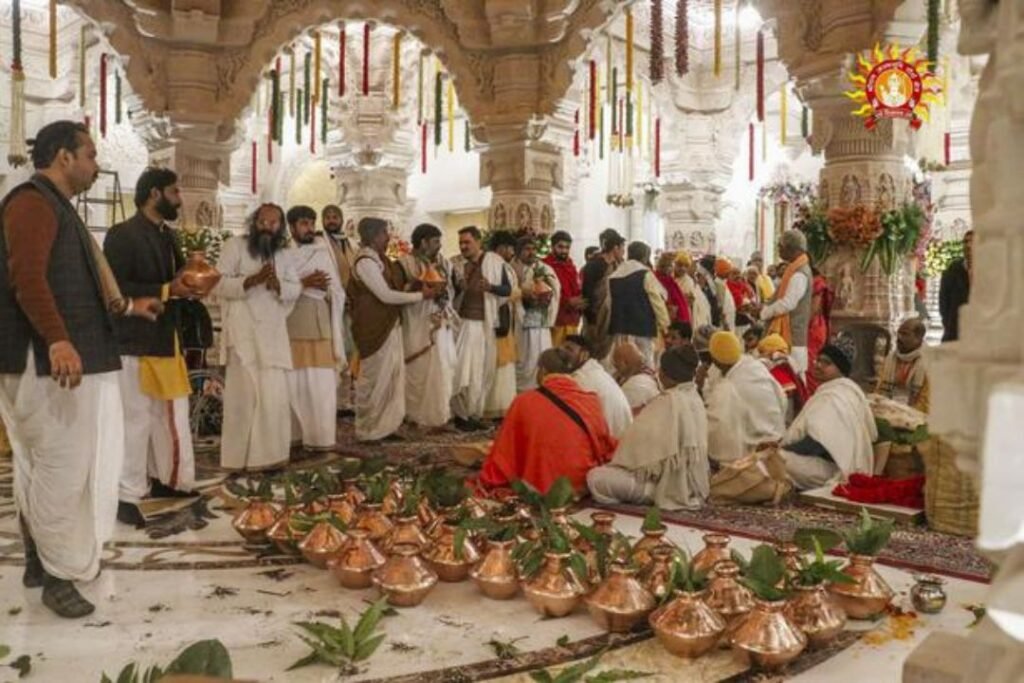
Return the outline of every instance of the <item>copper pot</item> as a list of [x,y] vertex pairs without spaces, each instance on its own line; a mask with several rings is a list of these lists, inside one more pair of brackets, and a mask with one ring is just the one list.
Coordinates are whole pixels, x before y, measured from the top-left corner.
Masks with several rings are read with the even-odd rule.
[[641,583],[654,597],[659,602],[671,592],[672,588],[670,584],[673,560],[676,554],[676,550],[668,546],[658,546],[650,550],[651,561],[640,572],[638,576]]
[[326,568],[328,559],[338,551],[346,539],[346,535],[328,522],[322,521],[312,527],[312,528],[297,546],[305,559],[312,565],[321,569]]
[[633,547],[632,552],[632,556],[635,563],[642,571],[652,559],[651,552],[654,548],[661,546],[674,547],[673,544],[664,538],[668,528],[662,525],[658,529],[642,531],[643,536]]
[[302,539],[303,535],[291,526],[292,517],[298,510],[294,507],[289,507],[282,510],[275,522],[267,531],[267,537],[278,549],[282,554],[300,555],[297,545]]
[[637,570],[619,563],[613,563],[609,569],[608,576],[584,601],[593,620],[606,631],[618,633],[628,632],[644,621],[656,605],[654,597],[636,578]]
[[417,515],[421,528],[425,531],[431,528],[432,524],[438,516],[431,506],[426,497],[421,498],[417,507]]
[[455,543],[455,534],[457,527],[445,522],[436,538],[434,544],[423,553],[424,558],[442,581],[447,582],[459,582],[468,578],[470,569],[480,559],[480,553],[470,538],[465,538],[462,543],[461,554],[456,554]]
[[755,599],[753,593],[738,581],[739,566],[729,559],[716,564],[716,576],[709,582],[706,597],[706,601],[710,607],[723,617],[727,626],[727,634],[732,632],[753,608]]
[[469,575],[482,593],[489,598],[499,600],[506,600],[515,597],[519,590],[519,582],[515,563],[510,555],[516,541],[499,541],[489,540],[482,560],[470,570]]
[[391,605],[399,607],[412,607],[420,604],[438,581],[438,577],[419,556],[419,550],[415,544],[401,543],[393,546],[393,553],[389,559],[372,573],[372,582]]
[[591,512],[592,528],[598,533],[606,535],[610,535],[614,533],[614,522],[616,518],[616,514],[612,512],[604,511]]
[[221,275],[217,269],[208,262],[203,251],[193,251],[189,253],[187,261],[181,273],[181,281],[196,292],[199,297],[204,297],[212,290],[221,279]]
[[545,617],[563,617],[571,613],[579,603],[585,591],[580,582],[567,566],[568,553],[546,552],[545,562],[535,575],[522,583],[523,593],[534,608]]
[[357,479],[343,479],[344,493],[348,498],[353,507],[358,508],[366,499],[365,493],[359,488]]
[[730,638],[735,655],[743,662],[763,669],[773,670],[781,668],[798,657],[807,645],[807,637],[785,614],[786,601],[769,602],[755,598],[755,606],[737,627]]
[[826,583],[813,586],[794,585],[795,595],[786,605],[785,613],[794,624],[807,636],[810,647],[821,647],[829,644],[842,632],[847,620],[845,612],[836,600],[826,589]]
[[398,481],[392,481],[389,485],[388,490],[384,497],[382,504],[382,512],[389,517],[396,515],[400,511],[404,497],[404,493]]
[[330,508],[328,502],[325,500],[316,499],[302,506],[301,510],[302,514],[313,517],[328,511]]
[[567,514],[567,508],[552,508],[549,512],[552,524],[563,532],[571,543],[575,543],[579,536],[579,532],[574,528]]
[[697,571],[706,573],[709,578],[713,578],[715,565],[720,561],[732,559],[728,547],[731,539],[727,534],[710,533],[703,536],[705,547],[692,558],[692,568]]
[[431,542],[419,525],[419,520],[416,515],[404,516],[396,520],[390,532],[385,536],[380,545],[381,550],[387,554],[391,554],[395,546],[401,544],[414,544],[421,553],[430,546]]
[[457,505],[438,508],[434,517],[430,524],[423,529],[430,539],[435,542],[443,534],[444,526],[449,520],[454,520],[458,515],[461,507]]
[[369,588],[372,584],[372,572],[385,563],[385,557],[369,539],[367,531],[360,529],[351,529],[348,534],[348,538],[335,555],[328,560],[327,568],[331,570],[343,587],[355,589]]
[[673,655],[689,658],[696,658],[712,649],[719,640],[726,627],[726,623],[721,616],[709,607],[703,600],[703,593],[676,591],[672,600],[656,610],[649,616],[649,622],[659,642]]
[[351,526],[356,517],[357,511],[356,506],[352,504],[349,494],[344,493],[328,496],[327,506],[329,510],[347,526]]
[[884,579],[873,568],[874,557],[852,554],[848,563],[841,571],[854,579],[854,583],[835,583],[830,585],[828,589],[836,599],[849,618],[861,620],[873,619],[882,613],[894,598],[894,592]]
[[781,542],[774,545],[778,555],[783,562],[786,570],[784,579],[780,583],[780,587],[785,583],[787,579],[793,580],[800,570],[800,557],[801,553],[800,549],[795,543],[789,542]]
[[374,542],[381,541],[391,530],[393,526],[391,521],[383,511],[383,504],[364,503],[361,512],[356,519],[355,528],[367,531],[369,539]]
[[259,500],[250,500],[242,510],[232,519],[232,527],[249,543],[263,543],[267,541],[268,530],[272,527],[280,513],[280,508],[275,503]]

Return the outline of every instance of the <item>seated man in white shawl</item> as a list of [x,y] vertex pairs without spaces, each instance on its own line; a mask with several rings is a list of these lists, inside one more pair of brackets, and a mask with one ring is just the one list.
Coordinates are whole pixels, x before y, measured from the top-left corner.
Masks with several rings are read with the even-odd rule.
[[785,431],[785,416],[787,401],[784,391],[761,362],[744,353],[741,340],[733,332],[720,331],[711,335],[709,350],[713,364],[721,373],[710,392],[706,392],[709,429],[709,456],[722,463],[738,461],[749,454],[777,444]]
[[620,385],[630,405],[634,416],[638,414],[642,408],[662,392],[657,373],[648,365],[644,356],[636,345],[629,341],[621,343],[614,347],[612,354],[612,360],[615,371],[615,379]]
[[784,435],[780,453],[785,463],[787,474],[798,489],[806,489],[820,487],[840,477],[846,477],[854,473],[873,474],[873,443],[877,438],[877,430],[873,414],[861,388],[847,377],[854,361],[854,349],[848,340],[840,340],[822,348],[812,370],[820,385]]
[[583,389],[596,393],[601,401],[603,413],[613,436],[619,439],[633,421],[633,413],[627,398],[622,389],[615,380],[598,361],[591,357],[590,348],[585,338],[581,335],[570,335],[564,340],[560,349],[574,371],[572,376]]
[[705,503],[710,491],[707,446],[708,426],[704,407],[693,380],[699,361],[696,351],[691,347],[667,350],[660,358],[660,380],[667,390],[647,405],[624,434],[609,464],[592,469],[587,476],[588,487],[597,502],[607,504],[613,503],[652,504],[667,510],[699,508]]

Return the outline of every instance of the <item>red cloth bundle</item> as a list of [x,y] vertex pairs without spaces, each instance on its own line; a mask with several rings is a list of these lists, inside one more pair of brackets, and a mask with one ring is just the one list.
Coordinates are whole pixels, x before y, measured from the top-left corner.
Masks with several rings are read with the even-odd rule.
[[833,494],[855,502],[897,505],[917,509],[924,509],[923,488],[925,479],[924,475],[901,479],[891,479],[884,477],[859,474],[852,474],[846,483],[837,485],[832,491]]

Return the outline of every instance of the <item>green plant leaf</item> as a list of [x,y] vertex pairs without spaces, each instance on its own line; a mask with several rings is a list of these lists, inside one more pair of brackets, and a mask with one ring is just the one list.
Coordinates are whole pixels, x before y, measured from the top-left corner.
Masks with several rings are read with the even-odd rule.
[[298,660],[288,667],[287,666],[286,671],[289,671],[317,663],[320,659],[316,651],[313,651],[304,657]]
[[619,669],[610,669],[594,675],[585,677],[586,683],[614,683],[618,681],[635,680],[649,677],[654,675],[653,672]]
[[801,528],[796,530],[793,536],[793,542],[804,552],[814,552],[814,540],[816,539],[825,553],[839,546],[843,541],[842,536],[838,533],[829,529],[819,528]]
[[539,671],[532,671],[528,672],[533,681],[535,681],[538,683],[554,683],[554,679],[552,677],[550,673],[545,670],[541,670]]
[[233,678],[233,672],[231,659],[227,650],[219,640],[209,639],[194,643],[181,652],[167,667],[165,674],[184,674],[203,675],[220,678]]
[[380,633],[360,643],[355,651],[352,661],[362,661],[370,657],[376,650],[386,637],[386,634]]
[[381,619],[384,611],[387,606],[386,599],[381,598],[364,611],[361,615],[354,632],[354,638],[356,642],[362,642],[373,633]]
[[575,574],[576,578],[581,584],[586,585],[588,578],[588,572],[585,558],[580,553],[574,552],[570,554],[568,561],[569,569]]
[[562,476],[554,481],[544,497],[544,503],[548,509],[566,508],[572,502],[574,495],[574,491],[571,482],[568,477]]
[[10,647],[6,645],[0,644],[0,659],[4,659],[9,655],[11,651]]
[[342,653],[350,660],[355,656],[356,645],[354,635],[343,614],[341,617],[340,636],[340,646]]
[[23,678],[29,675],[32,669],[31,656],[26,654],[23,654],[17,658],[11,663],[7,665],[18,672],[18,677]]
[[588,673],[596,667],[607,650],[602,650],[591,658],[580,663],[567,667],[557,674],[553,679],[554,683],[577,683]]
[[571,641],[570,636],[566,635],[562,635],[557,639],[556,644],[559,647],[565,647],[569,645]]
[[660,529],[663,527],[660,509],[656,506],[650,506],[646,512],[642,526],[642,531],[655,531]]

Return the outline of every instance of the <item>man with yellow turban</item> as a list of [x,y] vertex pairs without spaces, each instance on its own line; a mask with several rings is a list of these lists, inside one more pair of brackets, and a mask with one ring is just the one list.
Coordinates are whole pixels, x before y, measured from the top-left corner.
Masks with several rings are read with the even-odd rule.
[[786,419],[787,426],[800,411],[809,397],[809,393],[802,379],[793,366],[789,356],[790,346],[781,335],[774,333],[768,335],[761,340],[757,347],[757,351],[760,359],[765,365],[774,379],[778,382],[787,396],[788,404]]
[[723,463],[736,461],[771,444],[777,443],[785,431],[785,415],[787,404],[785,393],[762,362],[744,353],[742,343],[734,333],[720,330],[712,335],[709,345],[710,356],[720,375],[706,395],[709,426],[709,457]]
[[696,281],[694,275],[695,268],[693,260],[689,253],[681,251],[676,254],[674,265],[674,277],[689,305],[692,329],[696,330],[703,326],[712,324],[712,311],[711,306],[706,296]]

